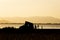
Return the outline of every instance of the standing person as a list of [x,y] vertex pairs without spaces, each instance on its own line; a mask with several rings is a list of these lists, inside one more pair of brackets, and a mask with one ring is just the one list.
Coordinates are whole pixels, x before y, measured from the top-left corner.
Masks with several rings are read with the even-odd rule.
[[41,29],[43,29],[43,26],[41,26]]

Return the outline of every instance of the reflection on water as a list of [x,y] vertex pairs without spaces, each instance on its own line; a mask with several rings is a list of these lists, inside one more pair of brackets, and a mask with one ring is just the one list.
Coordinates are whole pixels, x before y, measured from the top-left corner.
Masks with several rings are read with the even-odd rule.
[[36,28],[38,29],[60,29],[60,25],[39,25],[40,26]]
[[[38,26],[37,24],[37,29],[60,29],[60,25],[43,25],[39,24]],[[19,27],[23,25],[23,23],[7,23],[9,24],[4,23],[2,24],[0,24],[0,28],[9,27],[19,28]],[[34,26],[35,26],[35,25],[34,24]]]
[[24,24],[12,23],[4,24],[6,23],[2,24],[0,24],[0,28],[9,27],[19,28],[19,27],[23,25]]

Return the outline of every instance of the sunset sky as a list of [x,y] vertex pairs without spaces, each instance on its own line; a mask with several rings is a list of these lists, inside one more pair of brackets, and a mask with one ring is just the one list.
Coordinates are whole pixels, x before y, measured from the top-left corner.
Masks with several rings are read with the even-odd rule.
[[60,0],[0,0],[0,17],[24,17],[37,16],[50,16],[60,18]]

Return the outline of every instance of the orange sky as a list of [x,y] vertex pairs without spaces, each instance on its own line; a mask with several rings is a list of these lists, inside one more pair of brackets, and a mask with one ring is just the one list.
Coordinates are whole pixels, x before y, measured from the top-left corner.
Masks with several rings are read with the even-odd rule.
[[0,0],[0,17],[23,17],[36,16],[50,16],[60,18],[60,0]]

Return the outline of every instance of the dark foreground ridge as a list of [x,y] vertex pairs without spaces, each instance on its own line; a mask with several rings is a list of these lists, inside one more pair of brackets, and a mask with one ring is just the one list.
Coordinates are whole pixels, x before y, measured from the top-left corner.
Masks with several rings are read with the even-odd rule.
[[58,29],[36,29],[36,25],[34,28],[33,23],[26,21],[24,25],[20,26],[19,28],[7,27],[6,27],[2,29],[0,29],[0,33],[48,33],[46,34],[55,33],[60,33],[60,30]]
[[[1,29],[0,30],[0,40],[60,40],[60,30],[58,28],[57,30],[53,29],[42,29],[38,30],[40,29],[35,29],[33,25],[33,23],[29,22],[26,21],[24,25],[23,24],[20,28],[16,29],[18,28],[8,27]],[[35,27],[36,27],[36,26],[35,25]]]

